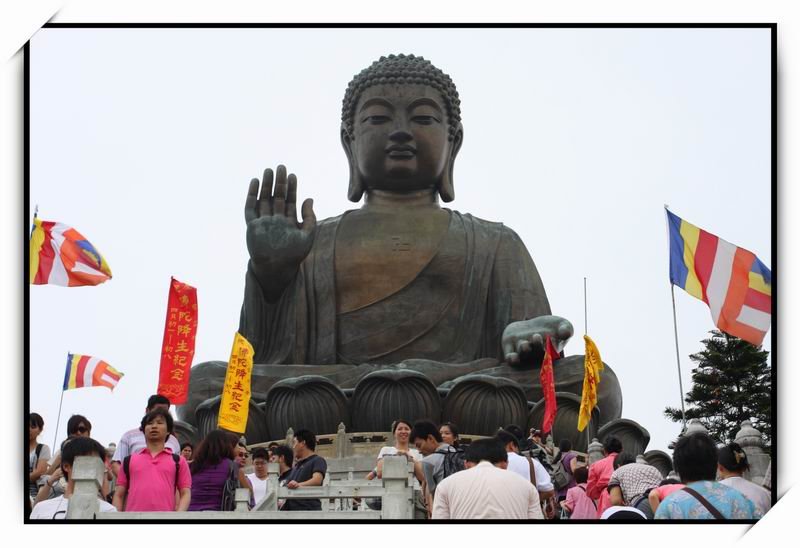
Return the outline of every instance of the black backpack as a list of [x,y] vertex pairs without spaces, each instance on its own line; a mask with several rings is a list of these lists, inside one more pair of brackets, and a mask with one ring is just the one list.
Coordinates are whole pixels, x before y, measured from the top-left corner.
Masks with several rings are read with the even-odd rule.
[[435,453],[444,455],[443,462],[443,478],[446,478],[453,474],[465,469],[465,454],[463,449],[451,447],[449,450],[436,450]]
[[[122,465],[128,483],[127,490],[129,493],[131,488],[132,480],[130,474],[130,463],[131,455],[127,455],[129,456],[124,457]],[[179,472],[180,456],[175,454],[171,454],[172,457],[175,463],[175,482],[174,484],[177,489],[177,487]]]

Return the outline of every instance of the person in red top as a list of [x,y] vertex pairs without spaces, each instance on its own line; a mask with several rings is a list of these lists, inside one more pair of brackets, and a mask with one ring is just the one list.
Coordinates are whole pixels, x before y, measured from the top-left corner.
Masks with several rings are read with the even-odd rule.
[[[137,453],[130,455],[129,460],[120,467],[113,502],[118,511],[123,511],[123,504],[126,494],[125,511],[187,511],[191,498],[191,475],[186,459],[179,455],[176,460],[166,442],[173,429],[173,419],[167,410],[159,408],[148,413],[142,420],[140,428],[145,435],[146,447]],[[176,505],[176,489],[179,493]]]
[[607,438],[604,442],[604,458],[590,465],[586,492],[589,497],[597,502],[597,515],[598,520],[605,510],[611,506],[610,497],[607,488],[610,478],[614,471],[614,460],[618,453],[622,452],[623,447],[619,439],[612,437]]

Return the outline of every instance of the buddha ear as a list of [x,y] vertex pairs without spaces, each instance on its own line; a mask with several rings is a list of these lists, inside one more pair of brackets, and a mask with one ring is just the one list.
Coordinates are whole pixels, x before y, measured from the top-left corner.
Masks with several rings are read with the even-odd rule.
[[448,160],[448,164],[442,177],[439,188],[439,194],[443,202],[449,202],[453,201],[455,196],[453,179],[453,175],[455,160],[463,141],[463,128],[460,122],[456,129],[450,149],[450,154]]
[[358,172],[354,155],[352,149],[352,142],[346,130],[343,126],[340,133],[340,139],[348,160],[349,170],[349,179],[348,198],[350,201],[358,203],[361,199],[364,191],[364,187]]

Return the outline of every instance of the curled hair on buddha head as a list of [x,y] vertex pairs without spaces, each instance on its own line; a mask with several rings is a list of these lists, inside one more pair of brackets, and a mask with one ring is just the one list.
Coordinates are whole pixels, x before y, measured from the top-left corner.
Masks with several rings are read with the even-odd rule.
[[[352,78],[346,89],[342,104],[341,127],[342,142],[346,149],[354,139],[354,128],[355,112],[359,98],[365,89],[375,85],[410,84],[427,85],[437,90],[443,99],[447,117],[448,140],[454,145],[449,164],[445,171],[438,193],[444,202],[451,202],[454,198],[453,173],[453,160],[460,147],[461,121],[460,100],[458,92],[452,79],[429,61],[420,56],[400,54],[381,57]],[[350,185],[347,198],[354,202],[359,202],[364,190],[351,159]]]
[[742,473],[750,469],[746,453],[744,451],[739,444],[733,442],[719,449],[718,458],[718,464],[730,472],[738,473]]

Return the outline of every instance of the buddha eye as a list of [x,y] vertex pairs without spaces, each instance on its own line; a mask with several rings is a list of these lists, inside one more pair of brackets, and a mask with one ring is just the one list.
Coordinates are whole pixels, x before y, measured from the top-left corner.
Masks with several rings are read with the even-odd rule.
[[417,115],[412,117],[412,121],[418,124],[423,125],[429,125],[440,122],[440,120],[434,116],[430,115]]
[[371,115],[363,118],[361,123],[367,123],[373,125],[378,125],[386,123],[390,121],[390,117],[383,115]]

